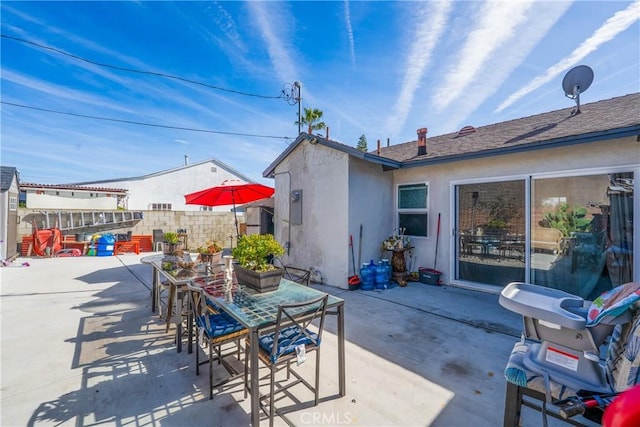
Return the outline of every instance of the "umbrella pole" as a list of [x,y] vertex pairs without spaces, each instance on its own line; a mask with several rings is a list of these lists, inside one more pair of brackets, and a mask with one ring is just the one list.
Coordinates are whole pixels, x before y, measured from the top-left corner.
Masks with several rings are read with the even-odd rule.
[[236,232],[236,241],[238,240],[239,236],[239,228],[238,224],[236,208],[234,195],[234,191],[232,191],[232,198],[234,215]]

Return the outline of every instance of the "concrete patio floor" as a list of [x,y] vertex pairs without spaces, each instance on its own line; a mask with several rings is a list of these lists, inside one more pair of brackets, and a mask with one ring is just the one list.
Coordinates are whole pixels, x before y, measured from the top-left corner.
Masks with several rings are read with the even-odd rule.
[[[165,333],[163,320],[150,311],[151,268],[139,262],[142,255],[126,254],[120,256],[37,259],[18,258],[11,266],[0,269],[1,289],[1,426],[73,425],[80,426],[235,426],[249,425],[249,399],[244,399],[241,379],[228,383],[209,401],[207,367],[196,377],[194,354],[177,353],[172,333]],[[348,291],[326,286],[313,286],[345,299],[347,395],[338,399],[335,318],[328,317],[321,359],[321,404],[316,407],[303,407],[287,416],[297,426],[489,426],[502,426],[505,386],[504,367],[521,328],[521,317],[500,307],[496,295],[455,288],[412,283],[405,287],[398,287],[380,292]],[[543,424],[539,413],[524,410],[524,425],[537,426]],[[284,425],[283,419],[276,418],[276,425]],[[561,425],[550,419],[550,425]],[[222,376],[223,368],[215,371]]]

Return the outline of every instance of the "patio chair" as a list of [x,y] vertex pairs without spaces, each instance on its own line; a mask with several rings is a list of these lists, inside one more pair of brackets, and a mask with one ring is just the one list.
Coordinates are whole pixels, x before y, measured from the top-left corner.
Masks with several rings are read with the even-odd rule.
[[[242,373],[224,359],[234,352],[239,361],[242,353],[241,340],[247,336],[248,330],[228,314],[222,311],[214,312],[208,304],[204,289],[199,285],[187,284],[191,317],[190,322],[190,328],[194,328],[196,333],[196,340],[199,344],[196,347],[196,375],[199,375],[200,365],[209,363],[209,399],[213,399],[213,390],[218,387],[234,379],[242,377]],[[231,376],[213,384],[213,363],[216,359],[219,365],[223,365]],[[200,355],[199,346],[201,342],[208,347],[208,360],[200,363]],[[225,352],[224,346],[228,347],[231,343],[232,352]],[[188,337],[192,337],[191,331]],[[191,348],[191,340],[188,347]]]
[[283,276],[284,278],[297,283],[302,284],[306,286],[309,286],[311,274],[310,270],[300,268],[292,266],[283,266],[284,271]]
[[153,247],[154,251],[163,251],[164,234],[163,230],[159,229],[154,229],[152,233],[153,239]]
[[[324,295],[304,302],[283,304],[278,307],[277,322],[272,332],[264,334],[259,337],[258,359],[269,368],[269,395],[260,395],[260,407],[269,418],[269,425],[273,426],[275,412],[282,417],[283,411],[277,410],[274,405],[275,395],[286,391],[287,395],[292,397],[291,388],[298,384],[302,384],[314,393],[314,406],[318,406],[319,393],[320,347],[325,318],[328,295]],[[303,363],[310,352],[316,352],[314,384],[311,384],[292,368],[291,362]],[[275,391],[276,373],[282,369],[286,369],[287,376],[284,383],[279,382],[279,389]],[[249,392],[248,371],[248,363],[245,363],[245,398]],[[317,332],[313,332],[309,327],[315,320],[317,324]],[[246,344],[246,353],[250,351],[248,338]],[[296,380],[290,381],[292,374]]]
[[[515,282],[502,289],[499,303],[511,311],[523,314],[524,330],[522,340],[516,343],[508,361],[505,373],[507,383],[504,418],[504,427],[520,426],[522,405],[542,412],[543,425],[547,425],[547,415],[560,419],[569,424],[581,426],[580,420],[571,418],[582,414],[586,419],[599,423],[604,410],[616,395],[640,382],[640,291],[640,283],[628,283],[606,292],[592,302],[556,289]],[[583,404],[588,399],[596,404]]]
[[280,258],[275,258],[280,265],[283,270],[283,277],[288,280],[307,286],[310,284],[311,272],[310,270],[290,265],[285,265]]

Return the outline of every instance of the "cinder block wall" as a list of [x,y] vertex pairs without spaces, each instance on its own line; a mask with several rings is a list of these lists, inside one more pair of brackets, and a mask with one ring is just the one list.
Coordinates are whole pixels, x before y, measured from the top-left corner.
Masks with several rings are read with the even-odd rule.
[[[74,235],[79,233],[94,234],[107,233],[124,234],[130,231],[135,235],[152,235],[155,228],[165,231],[171,231],[186,230],[188,235],[187,239],[188,249],[193,250],[210,240],[216,241],[224,247],[230,247],[236,243],[236,232],[233,212],[225,212],[143,211],[143,218],[127,224],[118,228],[91,227],[79,228],[71,230],[62,230],[62,235]],[[40,228],[45,228],[44,214],[40,211],[23,208],[19,208],[18,213],[20,220],[18,231],[18,242],[22,242],[22,236],[31,235],[33,230],[32,221]],[[238,213],[238,221],[241,235],[246,228],[244,214]],[[50,227],[56,226],[52,222],[50,218]]]

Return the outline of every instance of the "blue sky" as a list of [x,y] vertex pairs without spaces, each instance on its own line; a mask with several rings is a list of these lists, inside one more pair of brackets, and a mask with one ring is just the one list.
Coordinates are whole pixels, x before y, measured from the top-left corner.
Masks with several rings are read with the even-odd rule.
[[262,171],[297,137],[297,107],[279,96],[296,80],[302,83],[302,107],[322,109],[332,139],[354,146],[364,134],[371,150],[379,140],[393,144],[416,140],[416,129],[427,126],[430,137],[456,131],[466,125],[479,126],[574,106],[576,102],[564,96],[561,85],[565,73],[576,65],[589,65],[596,74],[592,85],[581,97],[582,104],[640,91],[640,2],[616,1],[376,2],[354,1],[316,2],[163,2],[21,2],[2,1],[1,78],[1,165],[18,167],[23,182],[52,184],[138,176],[183,165],[185,154],[192,163],[214,157],[259,182],[273,183],[262,178]]

